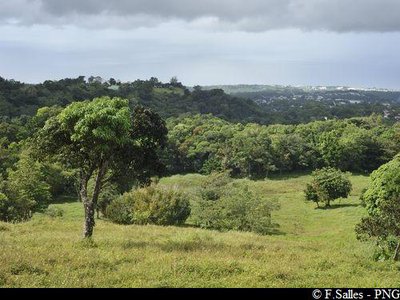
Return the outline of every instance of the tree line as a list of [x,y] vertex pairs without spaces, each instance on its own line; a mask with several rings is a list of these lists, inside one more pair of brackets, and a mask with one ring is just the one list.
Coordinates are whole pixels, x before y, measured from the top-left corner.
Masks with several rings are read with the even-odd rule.
[[[384,116],[393,122],[400,113],[400,105],[398,101],[393,100],[398,93],[392,92],[363,92],[358,103],[351,103],[352,99],[357,98],[352,91],[335,92],[331,95],[329,91],[320,94],[329,98],[322,100],[308,99],[304,93],[298,96],[299,89],[285,87],[278,91],[228,94],[221,88],[211,88],[196,86],[192,88],[185,87],[175,76],[169,82],[164,83],[153,77],[147,80],[137,80],[130,82],[122,82],[111,78],[107,80],[92,76],[88,78],[80,76],[76,78],[67,78],[59,80],[48,80],[38,84],[28,84],[13,80],[8,80],[0,77],[0,118],[26,118],[26,116],[34,116],[37,110],[42,107],[55,105],[63,107],[73,102],[104,96],[128,99],[132,108],[136,105],[141,105],[149,108],[158,113],[162,118],[177,117],[185,113],[194,114],[210,114],[231,122],[270,124],[297,124],[326,119],[341,119],[355,117],[368,116],[374,113]],[[261,100],[265,98],[269,101]]]
[[324,167],[332,167],[345,171],[369,173],[394,157],[400,151],[400,125],[388,123],[381,117],[376,115],[364,118],[354,118],[343,120],[316,121],[305,124],[293,125],[263,125],[252,123],[246,124],[232,123],[210,115],[197,115],[167,119],[167,126],[169,131],[167,147],[162,154],[163,160],[169,173],[180,173],[197,172],[208,174],[215,171],[231,170],[232,176],[256,178],[263,178],[274,173],[313,170]]

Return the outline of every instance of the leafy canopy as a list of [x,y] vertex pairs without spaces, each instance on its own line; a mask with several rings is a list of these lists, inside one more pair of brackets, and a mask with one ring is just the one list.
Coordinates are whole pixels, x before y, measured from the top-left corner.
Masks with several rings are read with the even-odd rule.
[[399,257],[400,246],[400,156],[398,155],[391,161],[372,173],[369,187],[363,194],[361,198],[366,207],[368,212],[368,216],[362,219],[360,223],[356,226],[356,231],[358,239],[365,239],[370,238],[375,239],[381,250],[376,253],[376,258],[388,258],[389,254],[394,253],[392,258],[396,261]]
[[138,171],[139,167],[145,168],[146,162],[153,161],[153,165],[157,162],[155,155],[156,148],[164,144],[166,132],[165,124],[155,113],[141,107],[136,107],[132,114],[127,100],[119,98],[101,97],[90,101],[76,102],[71,104],[60,113],[47,121],[43,129],[39,131],[36,139],[41,154],[50,156],[54,155],[68,166],[81,169],[85,172],[92,173],[101,162],[108,161],[108,166],[114,169],[115,173],[124,172],[131,167]]
[[324,169],[317,170],[312,173],[313,180],[308,184],[306,188],[305,193],[306,200],[313,201],[319,205],[319,202],[323,202],[326,206],[330,207],[330,202],[336,199],[341,198],[347,198],[351,191],[352,187],[351,183],[346,174],[337,169],[331,168],[322,168]]

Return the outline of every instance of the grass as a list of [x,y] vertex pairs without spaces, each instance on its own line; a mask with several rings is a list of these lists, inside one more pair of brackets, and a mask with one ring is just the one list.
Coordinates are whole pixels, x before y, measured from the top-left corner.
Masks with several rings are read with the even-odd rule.
[[[399,265],[392,262],[376,262],[371,259],[374,249],[372,243],[362,243],[356,240],[354,226],[365,213],[358,200],[361,190],[369,183],[366,176],[351,176],[354,189],[350,198],[337,203],[330,209],[316,209],[314,204],[304,202],[302,190],[311,177],[304,175],[284,180],[247,181],[249,185],[281,203],[281,209],[273,214],[274,222],[280,223],[279,234],[262,236],[251,233],[213,231],[187,227],[127,226],[113,224],[104,220],[97,220],[94,241],[81,241],[83,214],[81,203],[68,201],[52,205],[63,209],[64,215],[59,218],[37,213],[29,222],[17,224],[0,223],[0,286],[7,287],[305,287],[328,286],[365,287],[395,287],[400,284]],[[178,186],[190,193],[194,193],[205,177],[200,175],[186,175],[163,178],[160,183]]]

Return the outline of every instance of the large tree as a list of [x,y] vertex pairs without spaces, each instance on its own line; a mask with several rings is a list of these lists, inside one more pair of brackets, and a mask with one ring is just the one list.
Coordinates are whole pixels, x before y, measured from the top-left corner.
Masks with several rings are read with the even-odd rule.
[[[102,187],[106,180],[116,176],[135,177],[142,181],[148,178],[160,169],[157,154],[157,149],[165,144],[167,131],[164,121],[155,113],[148,109],[137,107],[132,111],[129,106],[128,100],[117,98],[101,97],[90,101],[76,102],[71,104],[61,111],[61,113],[49,119],[35,137],[38,153],[43,157],[51,157],[71,168],[79,169],[79,195],[84,207],[85,214],[84,231],[84,237],[91,237],[95,223],[94,214],[97,203]],[[92,190],[88,192],[88,182],[92,177],[94,182]]]
[[371,174],[370,179],[370,183],[367,190],[363,194],[361,198],[367,210],[368,216],[363,218],[360,223],[356,226],[356,231],[358,239],[370,238],[375,239],[383,252],[378,254],[385,256],[393,253],[393,259],[398,261],[400,250],[400,155],[398,155],[391,161],[383,165]]

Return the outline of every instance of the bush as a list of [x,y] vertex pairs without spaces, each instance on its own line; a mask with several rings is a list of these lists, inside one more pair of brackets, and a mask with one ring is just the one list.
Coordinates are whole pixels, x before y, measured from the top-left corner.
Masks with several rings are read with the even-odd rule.
[[339,198],[347,198],[351,191],[352,187],[351,183],[346,174],[337,169],[331,168],[322,168],[324,169],[317,170],[312,173],[312,179],[311,183],[307,184],[305,191],[304,190],[306,200],[312,201],[317,203],[317,206],[319,206],[319,202],[324,202],[326,207],[330,207],[330,202],[335,200]]
[[4,194],[0,192],[0,220],[8,222],[17,222],[26,220],[30,218],[33,207],[36,205],[36,202],[28,198],[23,197],[16,199],[11,199]]
[[122,224],[145,224],[168,225],[179,225],[184,223],[190,214],[190,204],[186,195],[175,189],[168,188],[161,186],[151,185],[151,186],[134,190],[124,194],[116,199],[107,207],[106,212],[107,217],[114,222]]
[[225,171],[227,172],[219,173],[214,173],[207,177],[207,179],[201,186],[200,194],[202,199],[205,200],[217,200],[222,196],[225,191],[226,185],[231,182],[232,182],[232,178],[229,175],[229,171]]
[[59,207],[51,206],[47,208],[44,213],[49,216],[53,218],[62,217],[64,214],[64,210],[61,208]]
[[198,226],[204,228],[222,230],[228,230],[249,231],[261,234],[267,234],[272,232],[277,225],[272,223],[271,215],[272,211],[279,208],[278,204],[267,200],[251,191],[247,185],[225,185],[223,194],[217,200],[201,199],[194,208],[192,221]]
[[115,199],[107,206],[106,211],[106,217],[110,219],[113,222],[119,224],[133,224],[133,218],[132,213],[133,207],[132,199],[128,197],[127,198],[125,194]]

